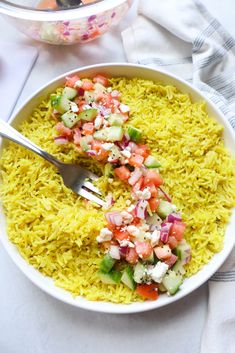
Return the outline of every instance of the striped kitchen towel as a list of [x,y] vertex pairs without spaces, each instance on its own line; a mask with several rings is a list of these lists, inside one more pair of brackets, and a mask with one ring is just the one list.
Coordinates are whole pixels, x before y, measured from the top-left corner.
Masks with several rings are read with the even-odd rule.
[[[226,31],[216,19],[212,17],[201,3],[197,0],[139,0],[138,15],[134,23],[122,33],[123,44],[128,61],[146,65],[156,68],[162,68],[175,74],[191,82],[214,102],[235,129],[235,41]],[[201,348],[201,353],[231,353],[235,351],[235,248],[229,258],[224,265],[209,281],[209,307],[207,320],[202,339]]]

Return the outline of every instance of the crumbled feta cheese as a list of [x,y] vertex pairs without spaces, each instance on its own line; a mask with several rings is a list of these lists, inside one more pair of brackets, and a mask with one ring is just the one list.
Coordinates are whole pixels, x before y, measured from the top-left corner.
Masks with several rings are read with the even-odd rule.
[[110,183],[113,183],[114,178],[113,180],[113,178],[108,178],[108,182]]
[[81,80],[77,80],[74,85],[76,87],[81,87],[83,83]]
[[136,206],[132,204],[132,205],[129,206],[127,210],[128,212],[132,212],[135,208]]
[[87,104],[83,106],[83,110],[86,110],[91,109],[91,106],[88,104]]
[[169,267],[168,265],[163,262],[160,262],[160,261],[152,268],[148,269],[148,274],[152,279],[153,281],[157,283],[161,283],[163,278],[165,275]]
[[109,126],[109,122],[106,120],[104,120],[103,123],[104,127],[105,127]]
[[111,240],[113,235],[112,231],[111,231],[107,228],[102,228],[100,232],[100,234],[101,235],[97,236],[96,240],[100,243],[102,242],[109,241]]
[[171,205],[173,210],[176,211],[177,211],[177,206],[173,204]]
[[124,157],[128,158],[132,157],[131,156],[130,150],[129,152],[127,149],[123,149],[125,150],[121,151],[121,153]]
[[78,112],[79,110],[79,109],[76,103],[74,102],[70,102],[70,107],[73,113],[74,112]]
[[109,249],[109,253],[112,258],[118,260],[120,260],[121,256],[120,257],[119,247],[114,245],[111,245]]
[[138,236],[140,233],[140,229],[133,225],[129,225],[131,226],[127,226],[127,230],[130,234],[131,235],[137,237],[138,237]]
[[102,123],[102,118],[101,117],[97,117],[94,122],[94,125],[95,129],[99,129],[101,127]]
[[147,187],[142,190],[144,191],[139,190],[135,192],[135,194],[139,200],[147,200],[151,198],[151,192],[149,191],[149,187]]
[[125,149],[125,150],[130,151],[131,151],[131,147],[129,146],[128,145]]
[[108,93],[111,93],[112,91],[112,87],[109,87],[106,89]]
[[158,230],[154,230],[151,234],[151,246],[154,247],[157,245],[160,239],[160,231]]
[[102,146],[106,151],[110,150],[114,145],[114,143],[103,143]]
[[126,200],[126,205],[129,206],[131,205],[131,200]]
[[133,220],[133,216],[129,213],[126,211],[122,211],[121,214],[122,215],[124,224],[128,224],[132,222]]
[[119,109],[122,113],[126,113],[130,111],[130,107],[122,103],[119,105]]
[[143,232],[144,230],[144,232],[149,230],[149,225],[145,223],[142,223],[141,227],[140,227]]
[[123,240],[122,240],[119,242],[120,246],[124,247],[128,246],[126,247],[134,248],[135,246],[132,242],[126,239],[125,239]]

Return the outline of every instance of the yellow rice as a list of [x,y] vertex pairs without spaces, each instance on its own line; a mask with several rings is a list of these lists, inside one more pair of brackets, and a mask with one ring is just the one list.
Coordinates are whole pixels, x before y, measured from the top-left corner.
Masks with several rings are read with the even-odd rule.
[[[218,252],[222,249],[225,229],[235,202],[234,162],[225,148],[222,137],[223,128],[207,115],[205,102],[192,103],[189,95],[181,93],[174,86],[164,86],[147,80],[118,78],[111,80],[113,87],[122,93],[122,101],[131,107],[131,124],[141,129],[145,141],[162,165],[161,173],[165,181],[164,189],[172,196],[174,202],[182,212],[184,221],[187,225],[186,238],[192,248],[192,260],[187,267],[186,275],[190,276],[202,268]],[[9,239],[15,244],[24,258],[45,275],[52,277],[57,285],[71,292],[74,296],[81,295],[90,300],[100,300],[118,303],[128,303],[141,300],[136,294],[123,285],[108,285],[101,283],[96,273],[103,254],[96,241],[99,231],[105,224],[103,211],[79,197],[65,187],[54,167],[36,155],[17,145],[10,143],[3,153],[1,160],[1,171],[2,179],[1,196],[6,214]],[[35,109],[29,121],[25,121],[21,127],[22,133],[44,149],[66,162],[78,162],[101,176],[103,172],[103,165],[83,155],[75,149],[73,144],[58,146],[54,143],[55,131],[55,121],[51,115],[50,101],[43,101],[39,107]],[[116,200],[115,209],[125,209],[125,201],[131,197],[129,187],[117,179],[111,184],[102,176],[99,181],[99,186],[105,193],[112,192]]]

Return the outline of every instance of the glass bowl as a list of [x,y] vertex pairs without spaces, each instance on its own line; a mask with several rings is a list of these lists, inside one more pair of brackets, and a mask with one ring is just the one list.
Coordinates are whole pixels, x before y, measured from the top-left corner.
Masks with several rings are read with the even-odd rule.
[[84,43],[97,38],[109,30],[110,27],[119,23],[119,22],[127,12],[134,0],[105,0],[101,1],[83,0],[85,2],[93,1],[90,3],[69,8],[55,7],[56,0],[20,0],[16,1],[12,0],[7,1],[3,0],[0,3],[0,13],[19,30],[28,36],[39,41],[57,45],[66,45],[78,43]]

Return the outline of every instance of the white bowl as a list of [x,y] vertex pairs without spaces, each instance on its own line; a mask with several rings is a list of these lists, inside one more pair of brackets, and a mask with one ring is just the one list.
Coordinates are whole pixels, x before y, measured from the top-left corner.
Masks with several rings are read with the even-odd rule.
[[[179,292],[173,296],[161,295],[157,301],[150,301],[128,304],[116,304],[105,302],[92,302],[80,297],[74,299],[69,292],[55,286],[52,279],[44,276],[25,261],[19,253],[15,245],[10,242],[7,235],[5,218],[0,208],[0,238],[3,245],[6,250],[19,269],[35,284],[47,293],[60,300],[71,305],[93,311],[111,313],[130,313],[146,311],[164,306],[178,300],[191,292],[207,281],[223,263],[231,251],[235,242],[233,229],[235,228],[235,213],[234,209],[231,218],[226,230],[223,250],[214,256],[212,260],[206,265],[195,275],[185,280]],[[235,152],[235,133],[225,118],[211,101],[201,94],[199,90],[174,75],[142,66],[129,64],[101,64],[86,67],[66,73],[60,76],[41,88],[26,101],[13,117],[11,117],[10,122],[15,127],[26,118],[44,97],[55,90],[55,88],[63,84],[65,76],[77,73],[82,77],[92,76],[98,72],[104,73],[111,77],[117,76],[136,77],[155,80],[162,83],[175,85],[178,89],[191,95],[193,101],[202,100],[206,101],[208,114],[213,117],[219,123],[224,126],[224,137],[225,145],[233,155]],[[2,150],[3,143],[0,147]]]

